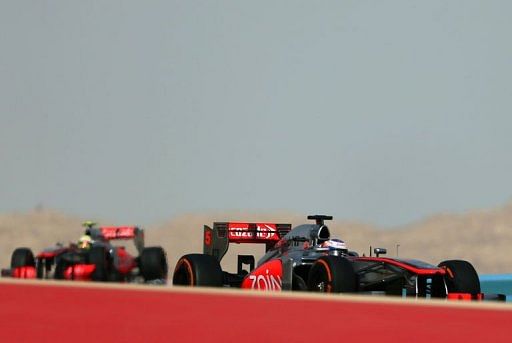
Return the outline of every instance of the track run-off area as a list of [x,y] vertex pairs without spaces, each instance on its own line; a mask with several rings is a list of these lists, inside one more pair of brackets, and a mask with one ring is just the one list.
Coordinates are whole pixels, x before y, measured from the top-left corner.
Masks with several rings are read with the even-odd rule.
[[58,281],[38,281],[2,279],[0,283],[0,342],[178,342],[309,342],[313,341],[354,342],[478,342],[511,342],[512,304],[506,303],[448,301],[299,293],[269,293],[227,289],[183,288],[164,286],[119,285]]

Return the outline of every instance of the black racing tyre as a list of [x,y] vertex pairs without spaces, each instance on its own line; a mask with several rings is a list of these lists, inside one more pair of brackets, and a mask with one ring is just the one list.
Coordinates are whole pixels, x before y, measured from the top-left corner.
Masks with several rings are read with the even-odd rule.
[[44,278],[45,272],[45,264],[50,262],[48,261],[50,260],[41,258],[37,260],[36,267],[36,275],[38,279],[40,279]]
[[122,282],[126,279],[124,275],[123,275],[118,271],[113,268],[108,272],[107,279],[107,281],[110,282]]
[[357,277],[352,264],[349,260],[343,257],[333,256],[323,256],[314,263],[309,271],[307,285],[309,291],[317,292],[336,293],[347,293],[356,292],[357,288]]
[[18,248],[13,251],[11,258],[11,269],[28,266],[35,266],[35,261],[34,256],[30,248]]
[[89,263],[95,265],[95,269],[92,274],[91,277],[93,281],[107,281],[108,271],[108,253],[107,249],[103,246],[92,246],[88,254]]
[[308,289],[307,285],[303,278],[298,275],[294,273],[293,272],[292,279],[292,291],[307,291]]
[[203,254],[188,254],[179,259],[174,270],[173,279],[173,285],[199,286],[216,287],[223,287],[223,273],[219,262],[214,256]]
[[162,247],[149,247],[143,249],[139,259],[139,264],[140,272],[146,282],[147,281],[152,280],[167,279],[168,267],[167,261],[167,257],[165,251]]
[[445,281],[449,293],[469,293],[474,295],[481,293],[480,281],[477,273],[474,267],[469,262],[462,260],[448,260],[440,263],[438,266],[446,269]]
[[63,280],[64,278],[64,272],[69,265],[69,264],[66,259],[62,258],[62,255],[61,257],[57,257],[57,260],[54,273],[54,278],[59,280]]

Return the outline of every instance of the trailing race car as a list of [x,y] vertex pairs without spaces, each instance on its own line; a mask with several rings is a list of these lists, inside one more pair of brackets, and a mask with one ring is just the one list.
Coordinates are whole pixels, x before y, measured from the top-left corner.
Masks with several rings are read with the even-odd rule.
[[[2,276],[9,276],[17,278],[61,279],[70,280],[95,281],[140,282],[165,283],[167,278],[167,255],[162,247],[144,247],[144,230],[136,226],[102,227],[95,227],[93,222],[85,222],[86,230],[79,244],[71,244],[67,247],[60,244],[45,250],[35,256],[29,248],[16,248],[12,254],[11,261],[11,268],[2,270]],[[138,256],[134,257],[128,252],[124,246],[117,246],[112,243],[116,240],[133,240]]]
[[[435,266],[418,260],[380,257],[386,253],[385,249],[374,249],[376,256],[365,257],[348,250],[342,240],[331,239],[329,230],[323,221],[332,220],[331,216],[316,215],[307,217],[316,223],[300,225],[291,230],[291,224],[217,222],[213,224],[213,228],[204,225],[204,254],[188,254],[179,259],[174,270],[173,285],[228,287],[237,287],[247,289],[270,290],[293,290],[334,293],[358,293],[436,298],[482,299],[478,274],[469,262],[461,260],[451,260],[442,262]],[[220,262],[227,251],[230,243],[265,243],[267,252],[258,262],[256,267],[253,255],[238,255],[238,273],[229,273],[221,270]]]

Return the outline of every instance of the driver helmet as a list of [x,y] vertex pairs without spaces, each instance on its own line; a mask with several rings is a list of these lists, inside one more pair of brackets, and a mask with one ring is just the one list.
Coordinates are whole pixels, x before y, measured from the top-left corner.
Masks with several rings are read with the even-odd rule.
[[90,236],[88,235],[84,235],[79,239],[78,243],[78,247],[81,249],[88,249],[90,248],[92,244],[92,240]]
[[345,242],[339,239],[329,239],[321,244],[322,249],[323,248],[328,248],[329,252],[334,255],[345,254],[346,254],[348,250]]

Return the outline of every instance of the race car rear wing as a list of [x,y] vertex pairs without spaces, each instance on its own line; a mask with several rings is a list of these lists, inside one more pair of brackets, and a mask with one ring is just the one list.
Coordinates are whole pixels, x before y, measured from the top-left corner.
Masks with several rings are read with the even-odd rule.
[[228,249],[230,243],[265,243],[267,252],[271,248],[287,233],[291,230],[291,224],[261,223],[231,222],[215,222],[212,229],[206,225],[204,227],[204,238],[203,253],[211,255],[217,258],[220,263]]
[[86,229],[86,234],[89,234],[93,240],[102,240],[106,241],[115,240],[122,240],[133,239],[136,247],[139,252],[143,251],[144,245],[144,231],[142,228],[135,226],[105,226],[101,227],[95,227]]

